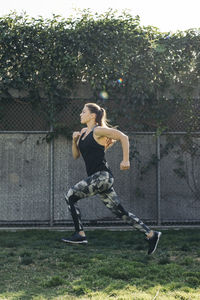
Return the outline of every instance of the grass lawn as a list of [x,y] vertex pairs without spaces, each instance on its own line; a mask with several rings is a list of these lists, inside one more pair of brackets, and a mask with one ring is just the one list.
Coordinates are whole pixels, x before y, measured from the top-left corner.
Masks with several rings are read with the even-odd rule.
[[[99,230],[87,232],[89,244],[72,246],[60,242],[60,238],[66,236],[65,232],[41,230],[29,230],[13,232],[7,231],[0,231],[0,299],[18,299],[22,300],[31,299],[55,299],[59,300],[88,299],[101,300],[105,299],[154,300],[166,299],[195,300],[200,299],[200,229],[184,229],[182,230],[164,230],[157,251],[151,256],[147,256],[147,243],[141,233],[134,231],[113,231]],[[67,231],[67,235],[72,233]]]

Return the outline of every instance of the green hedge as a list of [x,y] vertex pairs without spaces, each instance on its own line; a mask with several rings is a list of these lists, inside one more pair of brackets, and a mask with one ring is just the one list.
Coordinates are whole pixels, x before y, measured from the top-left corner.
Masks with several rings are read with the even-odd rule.
[[[144,128],[143,121],[154,123],[157,127],[162,126],[175,109],[183,110],[186,117],[191,118],[193,112],[190,104],[194,89],[198,86],[200,71],[200,57],[199,53],[200,33],[199,29],[182,32],[179,31],[173,34],[160,32],[156,27],[141,27],[139,17],[134,18],[130,15],[125,13],[120,16],[111,11],[101,15],[91,15],[89,11],[85,11],[78,17],[65,19],[55,16],[51,19],[31,18],[26,15],[11,14],[0,18],[0,55],[1,63],[0,70],[1,86],[0,101],[3,103],[14,100],[8,90],[15,89],[21,91],[21,101],[30,102],[41,109],[46,110],[52,122],[55,106],[61,109],[70,97],[76,84],[85,81],[91,85],[95,101],[100,99],[100,92],[104,91],[108,92],[108,99],[103,99],[105,103],[110,99],[120,102],[119,111],[125,113],[134,107],[135,119],[142,119],[141,124]],[[120,77],[123,81],[119,82]]]

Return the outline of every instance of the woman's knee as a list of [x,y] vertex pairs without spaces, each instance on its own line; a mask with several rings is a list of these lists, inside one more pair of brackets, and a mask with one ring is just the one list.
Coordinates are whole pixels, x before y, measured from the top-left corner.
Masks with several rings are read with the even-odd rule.
[[71,194],[71,195],[66,197],[66,201],[69,206],[73,205],[80,199],[77,195]]
[[74,195],[74,190],[71,188],[70,188],[67,193],[66,195],[65,193],[65,200],[69,206],[71,204],[76,200],[77,201],[76,199],[78,197]]
[[77,196],[73,195],[68,198],[68,202],[70,206],[75,204],[79,199]]
[[70,188],[68,192],[65,194],[64,195],[65,200],[69,206],[69,199],[72,194],[73,196],[73,190]]

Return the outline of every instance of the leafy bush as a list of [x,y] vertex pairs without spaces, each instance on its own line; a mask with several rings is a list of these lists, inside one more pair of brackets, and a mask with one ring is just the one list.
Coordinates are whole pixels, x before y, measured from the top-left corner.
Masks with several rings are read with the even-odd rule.
[[47,118],[51,123],[55,123],[55,113],[67,104],[77,85],[81,83],[89,83],[95,101],[101,98],[102,92],[106,92],[109,98],[115,100],[116,105],[112,105],[113,115],[130,113],[129,117],[142,123],[143,128],[150,126],[160,127],[178,107],[180,111],[185,111],[189,121],[193,113],[191,104],[189,100],[183,103],[182,99],[189,99],[193,91],[198,85],[200,69],[199,43],[200,39],[199,30],[190,30],[173,34],[160,32],[154,27],[141,27],[139,17],[133,17],[125,12],[120,16],[111,10],[102,15],[93,15],[87,10],[75,19],[69,18],[65,19],[55,16],[51,19],[45,19],[41,17],[37,19],[24,15],[11,14],[0,18],[0,55],[1,61],[0,74],[1,80],[0,84],[1,88],[0,101],[2,103],[15,100],[32,103],[39,111],[45,111]]

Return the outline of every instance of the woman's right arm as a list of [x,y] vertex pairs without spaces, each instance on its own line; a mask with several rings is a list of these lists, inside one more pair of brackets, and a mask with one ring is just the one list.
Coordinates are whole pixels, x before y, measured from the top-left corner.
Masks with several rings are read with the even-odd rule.
[[78,131],[74,132],[72,136],[72,154],[74,159],[78,159],[80,156],[80,151],[78,145],[80,137],[87,129],[88,128],[83,128],[80,132]]
[[78,159],[80,156],[80,151],[78,147],[78,141],[80,137],[81,133],[79,132],[74,132],[72,138],[72,154],[74,159]]

